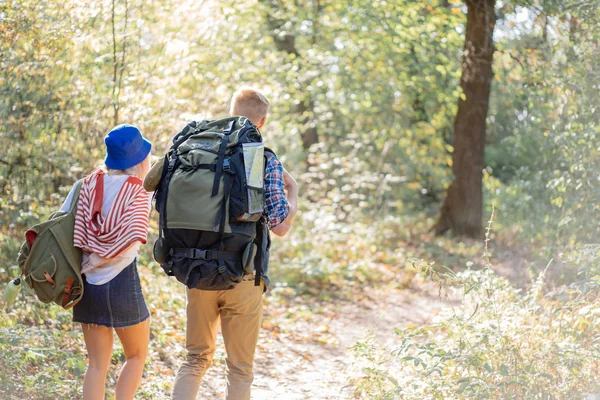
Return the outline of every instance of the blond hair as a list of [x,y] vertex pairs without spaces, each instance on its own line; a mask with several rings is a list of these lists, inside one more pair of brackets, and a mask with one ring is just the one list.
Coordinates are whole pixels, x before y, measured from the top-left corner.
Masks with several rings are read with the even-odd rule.
[[270,102],[265,95],[253,87],[247,86],[242,86],[234,93],[231,100],[230,113],[231,117],[237,115],[246,117],[255,124],[259,124],[262,119],[267,116],[270,106]]
[[126,169],[121,170],[108,168],[104,164],[103,168],[102,168],[107,175],[126,175],[135,176],[143,180],[148,172],[150,160],[150,153],[146,158],[139,163],[133,166]]

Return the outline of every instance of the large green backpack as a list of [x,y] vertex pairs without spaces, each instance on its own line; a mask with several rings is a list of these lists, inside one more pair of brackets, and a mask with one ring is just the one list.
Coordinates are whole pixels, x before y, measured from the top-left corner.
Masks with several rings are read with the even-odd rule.
[[77,201],[82,184],[78,184],[76,189],[68,212],[60,211],[54,213],[44,222],[30,228],[25,232],[26,241],[22,244],[17,261],[25,280],[31,289],[33,289],[40,301],[47,303],[53,302],[67,309],[73,307],[83,297],[83,280],[80,272],[81,268],[82,254],[81,250],[73,245],[74,226]]
[[[167,274],[175,277],[190,288],[209,290],[224,290],[232,288],[241,281],[243,276],[254,272],[254,260],[257,250],[255,242],[258,222],[263,217],[264,205],[264,146],[258,129],[245,117],[229,117],[222,120],[194,122],[187,125],[173,140],[173,144],[164,159],[162,173],[155,196],[156,208],[160,215],[159,238],[155,244],[154,255]],[[260,283],[260,271],[256,271],[256,285]]]

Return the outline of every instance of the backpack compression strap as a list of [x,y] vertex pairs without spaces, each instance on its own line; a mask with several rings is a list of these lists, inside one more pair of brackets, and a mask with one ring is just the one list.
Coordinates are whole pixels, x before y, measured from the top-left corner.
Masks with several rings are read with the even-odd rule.
[[220,250],[224,249],[224,233],[226,221],[227,210],[226,210],[230,195],[233,184],[233,176],[234,172],[229,168],[229,159],[226,159],[227,163],[225,163],[223,169],[225,173],[224,180],[224,190],[223,197],[217,217],[218,225],[219,223]]
[[67,306],[69,302],[72,290],[73,290],[74,279],[72,277],[68,277],[65,283],[65,284],[63,292],[63,298],[61,304],[62,308],[68,309],[74,306],[75,304],[76,303],[70,304],[72,305]]
[[[215,197],[218,193],[219,187],[222,171],[225,167],[224,162],[225,153],[227,146],[229,142],[229,135],[231,134],[235,121],[231,121],[228,126],[223,132],[223,136],[221,140],[217,158],[216,167],[212,190],[211,197]],[[229,167],[228,162],[226,167]]]

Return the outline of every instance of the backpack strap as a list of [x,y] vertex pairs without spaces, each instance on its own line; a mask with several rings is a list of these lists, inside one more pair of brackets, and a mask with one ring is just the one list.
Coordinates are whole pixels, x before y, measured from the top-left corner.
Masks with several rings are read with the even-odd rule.
[[168,251],[171,256],[178,257],[194,259],[211,260],[236,261],[241,260],[243,256],[243,252],[235,253],[237,252],[231,252],[211,250],[206,250],[195,248],[173,248]]
[[[233,184],[233,176],[234,172],[228,168],[225,175],[224,180],[224,191],[223,196],[217,217],[216,224],[218,221],[219,227],[219,235],[220,241],[219,250],[222,251],[224,247],[224,233],[226,221],[227,210],[227,206]],[[219,260],[220,265],[223,260]]]
[[[220,241],[219,250],[222,251],[224,247],[224,234],[227,211],[227,206],[233,183],[232,175],[235,173],[230,167],[230,163],[229,158],[225,158],[226,149],[229,142],[229,136],[231,133],[235,124],[235,120],[232,120],[224,131],[219,148],[215,169],[215,173],[211,197],[215,197],[218,193],[221,177],[224,171],[226,173],[223,180],[224,188],[223,198],[222,198],[218,213],[214,224],[219,226],[219,239]],[[222,260],[218,260],[221,270],[223,266]]]
[[277,157],[276,153],[271,149],[270,148],[265,146],[264,148],[265,158],[265,173],[266,171],[266,166],[269,158],[268,155]]
[[225,169],[229,170],[229,162],[225,163],[225,153],[227,146],[229,142],[229,136],[232,132],[235,121],[231,120],[227,128],[224,129],[223,134],[219,148],[213,185],[211,197],[215,197],[218,193],[222,171]]
[[[61,305],[64,309],[70,309],[77,303],[73,302],[69,304],[73,290],[73,286],[75,281],[72,277],[68,277],[63,291],[63,297]],[[76,183],[76,188],[69,209],[69,213],[73,213],[78,202],[80,195],[81,190],[83,183],[81,180]]]
[[95,183],[92,207],[91,212],[91,218],[89,227],[94,234],[99,234],[100,230],[97,223],[102,220],[102,209],[104,194],[104,172],[100,170],[96,172],[96,179]]
[[75,190],[68,212],[71,213],[73,212],[75,208],[79,198],[81,189],[82,187],[82,181],[80,180],[76,182],[76,186]]
[[164,241],[164,234],[163,230],[167,228],[166,223],[167,219],[167,201],[170,181],[177,166],[180,162],[178,156],[173,155],[170,161],[167,156],[165,156],[163,168],[163,174],[159,183],[160,194],[157,190],[156,199],[156,207],[159,214],[158,241],[162,245]]
[[[168,170],[171,168],[168,155],[164,156],[162,172],[158,185],[157,189],[154,194],[156,202],[155,203],[156,209],[159,213],[160,216],[159,221],[159,236],[160,234],[160,229],[164,227],[164,222],[166,221],[164,213],[166,212],[166,201],[168,190],[168,181],[173,172]],[[162,186],[163,182],[167,182],[166,183],[163,188]],[[169,176],[168,180],[167,179],[168,174]]]
[[75,281],[72,277],[68,277],[65,283],[63,294],[63,297],[61,305],[64,309],[69,309],[75,305],[75,303],[68,305],[71,295],[71,293],[73,289],[73,285]]
[[[263,226],[267,224],[266,216],[264,214],[256,224],[256,234],[255,243],[258,241],[259,247],[254,260],[255,266],[255,275],[254,286],[260,286],[260,281],[262,276],[263,270],[263,264],[265,255],[264,250],[265,247],[262,241],[266,240],[265,233],[265,226]],[[266,233],[268,236],[268,228]]]

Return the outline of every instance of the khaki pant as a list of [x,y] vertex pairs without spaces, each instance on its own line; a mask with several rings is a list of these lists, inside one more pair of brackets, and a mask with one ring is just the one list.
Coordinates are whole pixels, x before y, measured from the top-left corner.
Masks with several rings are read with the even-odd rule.
[[215,350],[219,319],[221,319],[221,328],[226,350],[227,382],[227,400],[249,400],[253,378],[253,362],[262,316],[262,297],[264,286],[262,282],[260,287],[254,286],[254,276],[248,276],[232,290],[214,291],[207,291],[195,289],[187,289],[187,322],[186,345],[189,354],[177,374],[173,391],[173,400],[195,399],[204,375],[211,364]]

